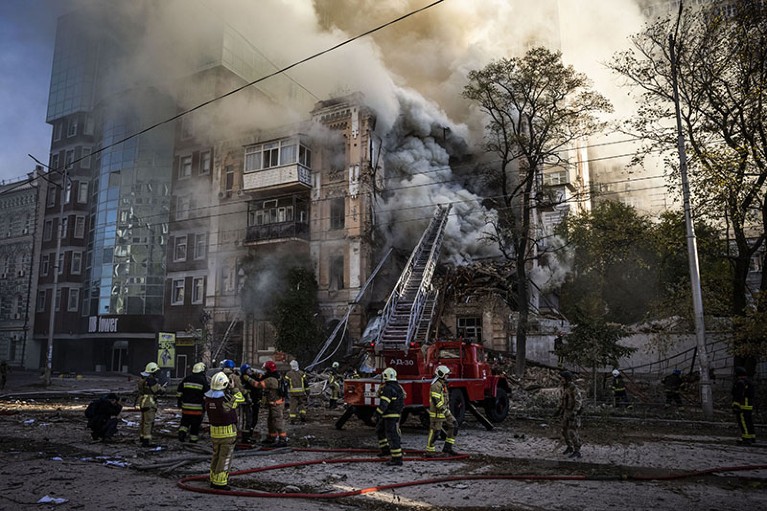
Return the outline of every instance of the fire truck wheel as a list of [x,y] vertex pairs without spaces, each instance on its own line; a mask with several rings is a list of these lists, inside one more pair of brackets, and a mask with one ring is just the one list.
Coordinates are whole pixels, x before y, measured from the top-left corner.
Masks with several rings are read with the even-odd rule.
[[464,394],[461,389],[450,389],[449,402],[450,409],[458,425],[462,424],[464,420],[466,411],[466,402]]
[[487,398],[484,403],[484,406],[487,417],[492,423],[502,423],[508,416],[510,407],[508,394],[505,389],[499,387],[496,390],[496,396],[493,398]]

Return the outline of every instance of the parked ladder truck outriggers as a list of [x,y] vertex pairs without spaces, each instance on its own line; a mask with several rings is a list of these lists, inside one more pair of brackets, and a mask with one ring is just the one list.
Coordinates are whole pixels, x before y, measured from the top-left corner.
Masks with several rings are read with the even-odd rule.
[[[438,319],[435,315],[438,293],[432,285],[432,277],[438,261],[450,209],[450,205],[437,207],[429,225],[421,237],[377,321],[378,333],[366,349],[366,366],[372,369],[377,376],[345,379],[343,397],[347,408],[335,425],[340,430],[353,414],[369,424],[378,403],[377,390],[382,383],[379,375],[387,366],[396,369],[399,382],[407,393],[402,422],[410,415],[418,415],[422,424],[427,425],[431,383],[437,366],[444,365],[450,369],[449,384],[450,407],[459,424],[463,421],[466,411],[470,412],[488,429],[505,419],[509,412],[510,385],[504,374],[493,374],[482,345],[461,340],[431,339],[433,327]],[[478,406],[484,409],[486,417],[479,412]]]

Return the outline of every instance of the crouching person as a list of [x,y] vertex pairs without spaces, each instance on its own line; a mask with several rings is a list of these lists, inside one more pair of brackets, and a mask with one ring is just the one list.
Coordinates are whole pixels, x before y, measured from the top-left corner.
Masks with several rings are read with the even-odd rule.
[[93,440],[111,441],[117,432],[118,416],[122,409],[121,405],[116,394],[111,393],[106,396],[92,402],[88,406],[85,414],[88,419],[88,428],[92,431],[91,435]]
[[205,410],[208,414],[213,451],[210,469],[210,486],[215,489],[226,490],[230,489],[228,481],[232,458],[237,438],[237,423],[238,419],[236,408],[245,401],[242,394],[232,389],[228,389],[229,379],[225,373],[219,372],[212,377],[209,391],[205,393]]

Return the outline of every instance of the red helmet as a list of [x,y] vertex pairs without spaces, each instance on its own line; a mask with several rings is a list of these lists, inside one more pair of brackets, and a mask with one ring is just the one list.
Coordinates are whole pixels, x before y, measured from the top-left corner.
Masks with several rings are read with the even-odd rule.
[[268,372],[275,372],[277,369],[276,363],[271,360],[267,360],[263,365],[263,369],[267,371]]

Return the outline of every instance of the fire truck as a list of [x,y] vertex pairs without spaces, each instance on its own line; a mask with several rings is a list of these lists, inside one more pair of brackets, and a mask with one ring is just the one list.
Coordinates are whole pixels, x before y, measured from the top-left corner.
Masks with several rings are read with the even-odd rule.
[[[417,415],[423,424],[427,425],[431,384],[436,366],[445,365],[451,370],[448,379],[450,407],[460,425],[469,410],[488,430],[508,416],[509,408],[510,386],[505,374],[493,374],[482,344],[461,340],[431,339],[438,294],[430,282],[438,260],[450,206],[438,206],[430,223],[415,248],[384,308],[374,322],[372,339],[366,347],[359,372],[373,377],[344,379],[343,394],[346,409],[335,425],[340,430],[353,414],[369,424],[378,404],[377,391],[382,382],[379,373],[389,366],[398,372],[398,380],[407,394],[402,422],[410,415]],[[480,412],[478,407],[484,408],[485,416]]]

